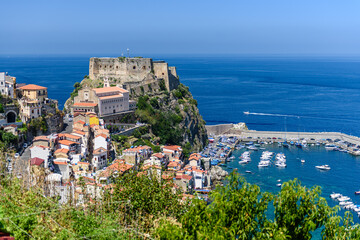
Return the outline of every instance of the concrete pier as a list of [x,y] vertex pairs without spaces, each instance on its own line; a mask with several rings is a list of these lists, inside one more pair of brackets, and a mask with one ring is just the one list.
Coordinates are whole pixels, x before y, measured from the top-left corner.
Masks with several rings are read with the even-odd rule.
[[[360,155],[360,151],[355,151],[353,147],[349,147],[342,142],[346,142],[355,145],[355,147],[360,146],[360,138],[358,137],[338,132],[293,132],[271,131],[259,131],[243,129],[236,128],[237,124],[223,124],[217,125],[206,126],[209,135],[214,135],[235,136],[241,139],[241,141],[263,141],[282,142],[286,139],[288,141],[296,141],[300,139],[304,139],[308,143],[313,143],[317,142],[326,143],[330,142],[344,149],[348,150],[351,154],[356,155]],[[337,139],[341,140],[334,143],[332,141]],[[331,139],[331,141],[327,141],[327,139]]]

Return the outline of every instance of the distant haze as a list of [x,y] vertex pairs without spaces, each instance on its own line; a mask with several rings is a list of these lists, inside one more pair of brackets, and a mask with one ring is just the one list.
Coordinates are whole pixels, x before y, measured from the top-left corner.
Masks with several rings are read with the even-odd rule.
[[225,1],[211,0],[154,1],[144,0],[121,1],[115,0],[75,0],[50,1],[46,0],[20,0],[16,1],[2,1],[0,9],[0,55],[23,54],[103,54],[122,55],[128,47],[132,55],[141,54],[282,54],[323,55],[360,55],[360,19],[359,15],[360,1],[352,0],[343,1],[327,0],[293,0],[255,0],[249,1],[229,0]]

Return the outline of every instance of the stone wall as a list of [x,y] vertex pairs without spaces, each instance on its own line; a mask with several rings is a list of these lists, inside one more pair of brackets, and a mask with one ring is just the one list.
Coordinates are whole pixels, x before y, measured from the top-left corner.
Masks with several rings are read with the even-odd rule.
[[155,81],[158,81],[164,78],[166,87],[170,91],[176,88],[179,84],[179,82],[175,67],[169,67],[167,62],[161,61],[154,61],[150,58],[127,58],[121,57],[119,58],[91,58],[89,65],[89,78],[95,80],[104,80],[107,76],[112,85],[117,85],[128,90],[132,89],[132,88],[145,85]]

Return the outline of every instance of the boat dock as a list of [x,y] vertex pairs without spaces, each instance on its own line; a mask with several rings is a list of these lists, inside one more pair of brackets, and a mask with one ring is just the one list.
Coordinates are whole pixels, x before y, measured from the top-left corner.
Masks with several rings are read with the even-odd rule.
[[338,132],[294,132],[272,131],[261,131],[249,130],[243,127],[239,127],[239,124],[221,124],[219,125],[207,125],[206,127],[209,135],[213,135],[232,136],[236,136],[240,140],[244,142],[251,141],[284,142],[286,138],[287,142],[291,141],[304,140],[309,144],[318,143],[326,144],[329,143],[335,145],[340,148],[347,150],[349,153],[357,156],[360,155],[360,138],[358,137]]

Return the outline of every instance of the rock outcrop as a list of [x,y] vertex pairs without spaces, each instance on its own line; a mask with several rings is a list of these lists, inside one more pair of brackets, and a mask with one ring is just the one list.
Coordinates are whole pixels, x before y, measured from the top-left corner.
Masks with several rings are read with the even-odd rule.
[[228,177],[228,172],[227,172],[220,167],[221,166],[215,166],[211,168],[210,173],[211,179],[215,185],[218,184],[222,184],[222,180],[224,180],[227,175]]

